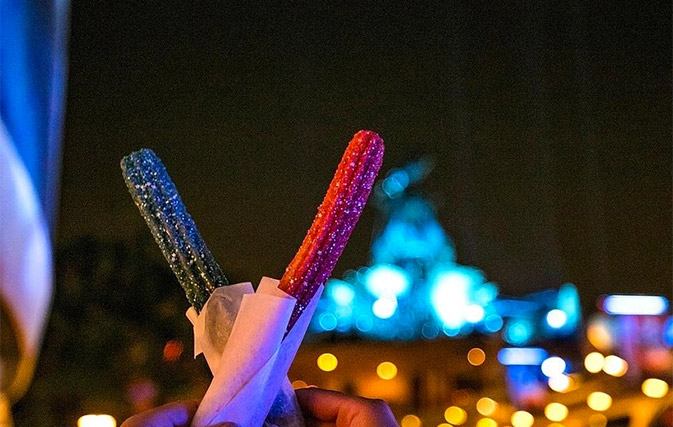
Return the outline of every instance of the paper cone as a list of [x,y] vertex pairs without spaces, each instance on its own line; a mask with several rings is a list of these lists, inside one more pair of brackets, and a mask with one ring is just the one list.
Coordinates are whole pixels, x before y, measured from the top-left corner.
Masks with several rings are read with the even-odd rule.
[[[316,293],[303,314],[288,335],[284,338],[287,325],[296,301],[293,297],[278,289],[278,280],[264,277],[261,281],[256,293],[252,293],[252,286],[248,283],[224,287],[215,291],[198,316],[191,308],[187,315],[195,328],[195,355],[202,351],[215,375],[192,421],[192,427],[204,427],[223,422],[232,422],[242,427],[262,427],[270,409],[275,406],[267,423],[282,426],[296,425],[302,419],[292,392],[291,401],[283,400],[283,395],[289,395],[287,373],[307,329],[312,315],[320,298],[322,288]],[[283,406],[294,406],[292,415]],[[234,317],[232,327],[228,327]],[[282,388],[281,396],[276,399]]]

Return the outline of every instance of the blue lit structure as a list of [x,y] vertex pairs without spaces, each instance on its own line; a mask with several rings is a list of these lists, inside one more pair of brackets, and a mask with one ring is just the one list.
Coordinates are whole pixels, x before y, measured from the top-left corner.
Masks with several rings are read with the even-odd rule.
[[574,285],[566,284],[555,290],[549,290],[519,298],[499,298],[497,285],[487,281],[484,273],[477,268],[458,264],[453,243],[437,220],[433,206],[418,188],[433,168],[430,162],[422,160],[391,171],[375,186],[373,199],[381,215],[371,246],[371,265],[346,272],[342,278],[329,281],[311,325],[312,332],[348,334],[375,339],[391,340],[434,339],[440,337],[458,337],[473,333],[491,334],[500,333],[507,343],[517,346],[525,346],[536,340],[568,336],[576,332],[580,319],[579,298]]

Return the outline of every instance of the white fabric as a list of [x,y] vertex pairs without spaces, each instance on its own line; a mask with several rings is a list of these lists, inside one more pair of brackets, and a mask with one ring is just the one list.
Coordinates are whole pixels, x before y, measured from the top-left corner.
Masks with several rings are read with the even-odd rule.
[[52,295],[52,257],[49,237],[45,219],[35,190],[29,176],[12,143],[4,124],[0,120],[0,295],[18,330],[17,334],[23,357],[34,361],[38,352]]

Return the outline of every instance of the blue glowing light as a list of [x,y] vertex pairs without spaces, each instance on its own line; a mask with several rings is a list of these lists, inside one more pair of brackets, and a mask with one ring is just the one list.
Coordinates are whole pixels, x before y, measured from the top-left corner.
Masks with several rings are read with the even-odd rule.
[[482,306],[475,304],[469,304],[465,309],[465,320],[470,323],[477,323],[481,322],[484,318],[485,314],[484,308]]
[[570,283],[566,283],[559,288],[557,299],[557,308],[563,311],[566,315],[566,321],[563,329],[575,330],[579,325],[581,318],[580,298],[576,287]]
[[387,264],[379,264],[370,268],[366,274],[365,279],[365,287],[375,297],[380,298],[385,295],[391,295],[398,297],[408,293],[411,286],[411,280],[407,272],[403,269],[395,265]]
[[397,308],[397,299],[387,297],[383,297],[378,299],[373,303],[372,307],[372,311],[377,318],[384,319],[388,319],[394,315]]
[[357,329],[362,332],[368,332],[372,330],[373,326],[373,321],[371,317],[369,316],[362,315],[357,318],[355,324]]
[[603,308],[606,313],[614,315],[659,315],[665,313],[668,307],[668,302],[666,298],[660,296],[636,295],[608,295],[603,302]]
[[344,281],[336,279],[330,279],[327,287],[327,291],[329,296],[337,305],[342,306],[350,306],[355,298],[355,292],[352,286],[348,283]]
[[567,314],[562,310],[558,309],[555,309],[548,311],[545,317],[546,322],[551,328],[555,329],[559,329],[565,326],[567,322],[568,318]]
[[533,326],[529,320],[525,319],[512,319],[507,325],[503,333],[503,337],[505,341],[513,345],[524,345],[531,340],[534,330]]
[[537,366],[542,364],[546,360],[548,355],[547,351],[541,348],[531,347],[524,347],[520,348],[504,348],[499,351],[497,356],[498,360],[501,364],[506,366],[515,365],[528,365]]
[[319,317],[319,324],[322,329],[326,331],[330,331],[334,330],[337,326],[337,318],[331,313],[325,312],[327,313],[322,313]]
[[666,321],[664,325],[663,332],[663,338],[664,344],[668,346],[669,347],[673,347],[673,317],[669,317]]
[[429,340],[437,338],[440,332],[439,328],[438,328],[434,322],[426,322],[422,327],[421,333],[423,337],[424,338]]
[[503,325],[503,318],[496,314],[491,314],[484,319],[483,326],[487,332],[492,333],[499,331]]
[[[431,276],[431,281],[430,302],[435,314],[446,328],[452,329],[459,329],[466,321],[466,308],[471,305],[469,294],[473,287],[483,283],[483,275],[477,270],[464,267],[450,266],[443,266],[436,270]],[[476,314],[483,318],[483,310],[479,313],[473,313],[476,320]]]
[[409,183],[409,177],[406,171],[402,170],[395,170],[387,177],[383,180],[382,184],[382,188],[384,192],[388,197],[393,198],[400,196],[403,191],[408,187]]
[[474,302],[478,304],[483,306],[488,304],[495,300],[498,294],[498,290],[497,286],[493,283],[488,282],[482,285],[475,291],[474,296]]

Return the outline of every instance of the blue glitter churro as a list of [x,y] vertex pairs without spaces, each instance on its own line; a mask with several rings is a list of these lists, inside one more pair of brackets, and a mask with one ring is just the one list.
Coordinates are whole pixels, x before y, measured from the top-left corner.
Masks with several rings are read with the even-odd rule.
[[166,170],[160,159],[150,149],[142,149],[123,158],[121,164],[124,180],[134,201],[148,225],[156,241],[183,289],[191,305],[199,312],[213,291],[218,287],[229,284],[227,279],[205,244]]

